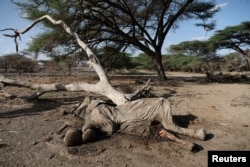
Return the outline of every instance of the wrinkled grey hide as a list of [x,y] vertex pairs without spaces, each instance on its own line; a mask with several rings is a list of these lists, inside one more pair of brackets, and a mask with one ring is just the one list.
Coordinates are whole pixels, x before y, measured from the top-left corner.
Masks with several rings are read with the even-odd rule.
[[183,128],[175,125],[172,118],[172,115],[169,101],[163,98],[147,98],[141,99],[126,103],[127,104],[116,106],[112,106],[102,102],[86,98],[84,103],[82,105],[83,109],[81,111],[77,111],[75,114],[85,119],[85,124],[82,129],[83,136],[89,129],[93,130],[97,129],[101,131],[110,135],[116,132],[120,132],[142,136],[146,136],[149,135],[150,131],[149,127],[154,120],[160,122],[165,129],[171,131],[197,138],[203,140],[205,139],[205,131],[202,129],[198,130]]

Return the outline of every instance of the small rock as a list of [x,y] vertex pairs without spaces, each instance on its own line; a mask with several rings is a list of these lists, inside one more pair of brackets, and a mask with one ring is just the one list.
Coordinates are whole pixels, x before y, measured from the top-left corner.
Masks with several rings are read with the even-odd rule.
[[72,112],[66,109],[62,109],[59,111],[63,114],[61,115],[65,115],[72,114]]
[[40,142],[39,141],[35,141],[33,140],[29,142],[31,146],[32,145],[36,145]]
[[45,137],[41,140],[44,142],[48,142],[52,140],[53,138],[50,136],[46,136],[48,137]]
[[0,148],[3,148],[9,146],[6,144],[0,144]]

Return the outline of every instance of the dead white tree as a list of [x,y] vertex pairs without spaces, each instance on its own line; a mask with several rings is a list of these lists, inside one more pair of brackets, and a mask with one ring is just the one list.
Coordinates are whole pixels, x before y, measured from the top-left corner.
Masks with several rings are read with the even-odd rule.
[[[25,29],[24,30],[12,29],[8,28],[3,30],[14,30],[14,35],[4,34],[6,36],[12,37],[16,39],[16,37],[20,37],[20,34],[23,34],[27,32],[34,26],[38,23],[46,19],[47,19],[52,23],[55,25],[61,25],[67,33],[73,36],[74,37],[81,48],[84,49],[89,59],[87,63],[94,68],[94,69],[98,75],[100,80],[97,84],[90,84],[82,82],[80,83],[63,84],[59,83],[53,84],[41,84],[25,83],[20,81],[12,80],[5,78],[1,75],[0,81],[6,84],[24,87],[36,90],[38,91],[29,98],[34,98],[39,96],[47,92],[56,91],[86,91],[95,93],[103,95],[107,97],[113,101],[116,105],[123,104],[129,100],[124,94],[118,91],[111,85],[109,80],[98,59],[96,56],[88,46],[88,45],[83,42],[83,41],[79,39],[77,33],[71,31],[71,29],[61,20],[56,21],[51,17],[48,15],[46,15],[42,17],[37,19],[30,25]],[[132,96],[129,97],[132,98]]]
[[[86,142],[94,140],[95,132],[96,128],[105,133],[111,134],[117,131],[144,136],[150,134],[150,127],[152,122],[157,121],[162,124],[162,127],[158,133],[161,137],[169,138],[180,143],[191,145],[193,147],[192,143],[176,138],[167,131],[172,131],[200,139],[204,141],[206,133],[203,129],[198,130],[183,128],[176,126],[173,121],[169,102],[166,99],[160,98],[140,99],[142,94],[143,94],[149,90],[148,83],[140,90],[132,94],[125,94],[115,89],[111,84],[97,57],[88,46],[88,45],[79,38],[78,34],[74,32],[61,20],[54,20],[50,15],[45,15],[35,20],[26,29],[22,30],[9,28],[0,31],[10,30],[14,31],[14,35],[5,34],[5,36],[14,38],[18,51],[18,45],[16,41],[16,38],[27,32],[38,23],[46,19],[55,25],[61,25],[66,32],[75,38],[80,47],[85,51],[88,57],[88,64],[93,67],[99,77],[100,81],[96,84],[92,84],[84,82],[78,82],[66,84],[65,83],[43,84],[29,83],[6,78],[4,76],[0,76],[0,81],[5,85],[23,87],[35,90],[35,92],[27,98],[36,98],[47,92],[58,91],[85,91],[90,92],[108,97],[116,106],[111,106],[107,104],[98,105],[100,104],[95,101],[93,106],[93,102],[85,100],[84,103],[77,108],[76,113],[84,118],[86,123],[83,127],[82,132],[82,142]],[[72,137],[76,136],[77,133],[70,131],[65,137],[66,145],[74,145]],[[5,92],[3,95],[7,94],[10,98],[11,95]]]

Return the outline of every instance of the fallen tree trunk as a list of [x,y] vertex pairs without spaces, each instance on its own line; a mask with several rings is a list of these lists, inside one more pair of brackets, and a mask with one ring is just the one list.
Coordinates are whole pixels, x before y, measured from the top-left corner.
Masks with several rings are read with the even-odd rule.
[[[118,105],[123,104],[135,97],[128,94],[128,97],[124,94],[115,89],[111,84],[104,70],[95,54],[91,50],[86,43],[83,42],[75,32],[72,32],[70,28],[61,20],[54,20],[50,15],[46,15],[37,19],[24,30],[20,30],[11,28],[7,28],[0,31],[10,30],[14,31],[14,34],[4,34],[5,36],[15,38],[15,39],[21,35],[27,32],[34,26],[38,23],[46,19],[55,25],[61,25],[65,31],[65,32],[69,34],[75,38],[78,44],[86,53],[88,57],[87,63],[92,67],[93,67],[99,77],[100,81],[96,84],[91,84],[83,82],[74,83],[66,84],[62,83],[48,84],[43,84],[27,83],[15,80],[13,80],[0,76],[0,82],[4,83],[5,85],[14,86],[24,87],[36,90],[36,93],[32,94],[29,98],[36,98],[43,94],[47,92],[56,91],[85,91],[103,95],[107,97],[111,100]],[[15,42],[17,49],[18,47],[17,41]],[[133,94],[136,96],[138,94]]]
[[124,104],[127,100],[124,94],[118,91],[112,87],[110,83],[103,82],[99,82],[95,84],[91,84],[83,82],[67,83],[69,84],[63,83],[43,84],[38,84],[34,83],[24,82],[17,80],[9,79],[2,76],[0,76],[0,80],[4,85],[5,86],[13,86],[29,88],[30,89],[35,90],[35,92],[31,95],[26,98],[30,99],[34,99],[37,98],[43,94],[50,92],[61,91],[70,91],[74,92],[81,91],[85,91],[94,93],[106,96],[107,97],[112,100],[115,104],[119,105],[120,104]]

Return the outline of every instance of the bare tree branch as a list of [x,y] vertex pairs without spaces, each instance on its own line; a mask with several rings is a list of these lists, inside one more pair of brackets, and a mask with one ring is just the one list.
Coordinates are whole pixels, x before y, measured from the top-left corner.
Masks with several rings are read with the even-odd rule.
[[[75,38],[78,44],[86,53],[89,59],[87,63],[92,66],[98,75],[100,80],[101,81],[96,84],[92,84],[84,83],[85,82],[66,84],[62,83],[48,84],[39,84],[27,83],[15,80],[13,80],[0,76],[0,82],[1,82],[10,86],[16,86],[25,87],[30,89],[37,90],[37,92],[31,96],[33,97],[31,98],[37,97],[47,92],[56,91],[86,91],[95,93],[103,95],[107,97],[113,101],[117,105],[126,103],[128,100],[123,93],[120,92],[115,89],[114,88],[111,84],[108,78],[97,57],[96,56],[88,46],[87,44],[82,41],[79,37],[77,33],[71,31],[71,29],[61,20],[55,20],[50,16],[48,14],[37,19],[30,24],[26,29],[22,30],[13,29],[9,28],[3,30],[13,30],[16,34],[12,36],[16,39],[19,35],[20,38],[20,34],[23,34],[27,32],[38,23],[46,19],[50,21],[52,24],[57,25],[61,25],[66,32]],[[12,35],[7,35],[10,36]]]
[[145,97],[152,97],[153,95],[151,91],[152,91],[151,87],[149,87],[150,79],[149,79],[145,85],[143,87],[132,94],[126,94],[126,98],[130,101],[135,101],[133,100],[139,99]]
[[11,30],[15,33],[13,34],[3,34],[4,36],[14,38],[14,40],[16,47],[16,52],[18,52],[19,48],[18,50],[18,45],[17,38],[18,36],[20,41],[21,39],[21,37],[19,31],[17,29],[9,28],[5,28],[7,29],[0,30],[0,31],[4,31]]

